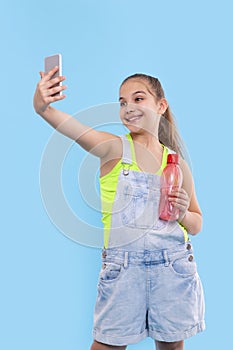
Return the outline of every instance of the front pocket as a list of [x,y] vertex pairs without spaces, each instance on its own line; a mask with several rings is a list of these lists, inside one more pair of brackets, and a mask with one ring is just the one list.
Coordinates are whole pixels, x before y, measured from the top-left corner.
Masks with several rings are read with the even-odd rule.
[[100,281],[109,282],[114,281],[118,279],[120,275],[122,266],[116,263],[104,262],[102,268],[100,272]]
[[192,255],[194,254],[188,254],[171,262],[169,266],[171,266],[170,267],[174,273],[182,277],[187,277],[195,275],[197,268],[194,256]]
[[158,223],[158,211],[159,191],[146,189],[139,187],[135,187],[133,188],[129,186],[125,188],[123,195],[123,209],[121,213],[121,217],[123,225],[133,228],[137,228],[144,229],[156,227]]

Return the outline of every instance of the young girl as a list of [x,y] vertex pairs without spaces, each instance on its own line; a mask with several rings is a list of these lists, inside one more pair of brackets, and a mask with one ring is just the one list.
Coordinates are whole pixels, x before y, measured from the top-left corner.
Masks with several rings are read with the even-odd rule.
[[[182,149],[169,106],[160,83],[158,79],[142,74],[136,74],[125,79],[120,88],[120,117],[124,125],[129,129],[129,133],[121,137],[105,132],[100,132],[82,124],[77,120],[66,114],[51,107],[51,103],[64,99],[65,95],[53,95],[66,89],[66,86],[54,86],[65,80],[65,76],[50,79],[59,68],[55,67],[48,74],[40,73],[41,77],[34,96],[34,110],[60,132],[76,141],[81,147],[100,158],[100,185],[102,205],[102,218],[104,226],[104,245],[102,253],[102,268],[99,275],[98,292],[95,310],[93,335],[95,339],[90,350],[126,349],[127,345],[138,342],[148,336],[154,338],[157,350],[182,350],[184,346],[184,339],[204,330],[204,302],[202,286],[197,271],[191,243],[188,236],[197,234],[201,230],[202,217],[196,196],[191,173],[182,156]],[[166,165],[167,155],[174,152],[180,154],[180,164],[183,174],[182,188],[173,192],[169,197],[169,201],[179,209],[179,217],[177,221],[170,222],[159,219],[160,177],[163,169]]]

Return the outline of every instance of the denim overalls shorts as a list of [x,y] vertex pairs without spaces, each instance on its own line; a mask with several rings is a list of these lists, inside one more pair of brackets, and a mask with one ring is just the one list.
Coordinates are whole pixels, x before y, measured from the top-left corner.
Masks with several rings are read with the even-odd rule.
[[[151,194],[146,191],[146,196],[141,196],[143,205],[148,209],[140,212],[141,205],[137,195],[136,200],[133,191],[131,201],[125,194],[129,188],[141,192],[143,188],[148,191],[148,183],[158,180],[155,175],[147,174],[142,175],[138,172],[132,171],[128,168],[121,171],[119,182],[120,192],[117,193],[117,210],[114,211],[113,222],[115,226],[110,237],[108,249],[102,249],[102,267],[99,275],[97,299],[95,307],[93,336],[96,341],[110,345],[121,346],[136,343],[148,336],[158,341],[171,342],[183,340],[205,330],[204,313],[204,298],[202,285],[198,273],[191,240],[185,241],[183,233],[178,224],[164,224],[155,216],[158,211],[159,191],[153,190],[154,196],[153,201],[156,205],[156,212],[153,211],[146,199],[151,202]],[[123,153],[122,162],[129,164],[131,160],[127,139],[123,138]],[[133,179],[140,179],[138,188]],[[123,210],[118,209],[121,201]],[[126,182],[123,178],[128,177]],[[154,176],[153,181],[150,176]],[[149,215],[148,210],[152,210]]]

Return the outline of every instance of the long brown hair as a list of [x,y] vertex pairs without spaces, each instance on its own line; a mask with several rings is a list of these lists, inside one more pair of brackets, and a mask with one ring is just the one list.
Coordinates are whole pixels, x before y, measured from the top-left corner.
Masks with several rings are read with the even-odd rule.
[[[175,123],[174,117],[169,106],[168,107],[163,115],[160,120],[158,134],[159,140],[160,142],[174,151],[184,158],[185,154],[185,148]],[[157,103],[160,99],[165,98],[164,91],[160,82],[157,78],[145,74],[137,73],[128,77],[122,82],[121,86],[126,82],[131,79],[137,79],[142,80],[147,83],[149,92],[154,96]]]

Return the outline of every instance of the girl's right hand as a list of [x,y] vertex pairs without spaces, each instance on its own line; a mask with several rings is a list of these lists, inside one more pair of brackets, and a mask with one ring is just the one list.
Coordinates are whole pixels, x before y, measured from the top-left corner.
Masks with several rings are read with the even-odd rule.
[[54,86],[57,84],[65,80],[64,76],[57,77],[52,79],[50,78],[57,72],[58,68],[59,67],[55,67],[46,74],[44,72],[40,72],[41,79],[37,86],[34,96],[34,98],[33,102],[35,111],[39,114],[43,114],[47,108],[50,104],[50,103],[62,100],[66,97],[64,94],[58,95],[53,96],[53,95],[62,91],[66,89],[67,88],[65,85],[61,86]]

